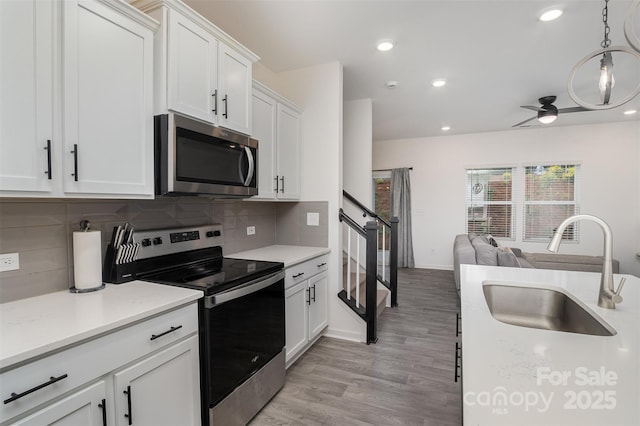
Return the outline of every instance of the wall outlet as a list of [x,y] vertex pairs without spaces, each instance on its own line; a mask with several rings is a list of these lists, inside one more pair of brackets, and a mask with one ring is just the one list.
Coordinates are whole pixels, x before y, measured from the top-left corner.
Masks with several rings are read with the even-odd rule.
[[0,254],[0,272],[6,271],[19,270],[19,253],[6,253],[4,254]]
[[307,225],[310,226],[319,226],[319,213],[315,212],[308,212],[307,215]]
[[255,235],[256,232],[255,227],[256,226],[248,226],[247,229],[247,235]]

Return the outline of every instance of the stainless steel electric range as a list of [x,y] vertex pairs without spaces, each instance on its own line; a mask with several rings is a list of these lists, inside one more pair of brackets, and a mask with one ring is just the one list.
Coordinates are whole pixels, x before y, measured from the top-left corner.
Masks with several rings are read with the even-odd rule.
[[201,290],[205,297],[199,301],[199,327],[202,415],[203,425],[244,425],[273,397],[284,384],[285,368],[285,346],[284,263],[224,258],[222,254],[223,237],[222,226],[218,224],[194,227],[140,231],[134,232],[133,240],[141,245],[137,263],[137,279]]

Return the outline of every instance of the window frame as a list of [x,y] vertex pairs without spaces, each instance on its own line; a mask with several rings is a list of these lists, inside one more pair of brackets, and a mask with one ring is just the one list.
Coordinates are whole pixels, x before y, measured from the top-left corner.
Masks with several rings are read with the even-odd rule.
[[[482,217],[487,219],[490,206],[495,206],[506,205],[511,207],[510,217],[509,236],[499,236],[492,234],[497,240],[512,241],[516,241],[517,223],[517,191],[516,191],[518,179],[517,171],[518,167],[514,165],[489,165],[485,166],[471,166],[465,167],[465,232],[469,233],[470,209],[482,209]],[[469,172],[478,171],[490,171],[493,170],[497,171],[502,170],[504,173],[511,172],[511,182],[510,201],[483,200],[479,201],[473,199],[472,190],[472,180]],[[489,224],[486,234],[489,234],[491,229]]]
[[[538,162],[534,164],[526,164],[522,165],[523,180],[524,182],[522,192],[522,241],[530,243],[548,243],[551,239],[553,234],[548,237],[537,236],[531,237],[527,237],[527,224],[530,219],[528,212],[528,206],[574,206],[572,214],[567,217],[580,213],[580,191],[581,169],[581,163],[577,161],[558,161],[556,162]],[[535,167],[543,167],[547,168],[552,166],[574,167],[573,200],[554,200],[532,201],[527,200],[527,169]],[[566,238],[566,232],[563,236],[562,241],[566,243],[574,243],[576,244],[580,242],[580,232],[579,223],[575,222],[572,226],[572,238]],[[560,225],[560,221],[556,226]]]

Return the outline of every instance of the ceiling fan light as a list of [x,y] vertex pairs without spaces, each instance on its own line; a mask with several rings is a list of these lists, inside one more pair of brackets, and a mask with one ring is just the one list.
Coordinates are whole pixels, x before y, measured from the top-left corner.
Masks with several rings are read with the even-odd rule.
[[538,121],[543,124],[549,124],[554,122],[557,118],[557,111],[550,111],[544,110],[538,112]]

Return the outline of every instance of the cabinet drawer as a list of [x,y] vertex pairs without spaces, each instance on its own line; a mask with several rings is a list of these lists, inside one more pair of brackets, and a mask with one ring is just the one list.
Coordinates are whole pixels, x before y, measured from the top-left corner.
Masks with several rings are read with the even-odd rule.
[[328,253],[290,267],[286,268],[285,273],[285,288],[288,288],[313,276],[320,272],[327,270],[328,266]]
[[[53,399],[162,347],[186,336],[197,332],[197,305],[193,303],[182,308],[168,312],[158,316],[61,351],[5,372],[0,375],[0,396],[3,402],[0,406],[0,423],[10,419]],[[12,393],[22,396],[11,401]]]

